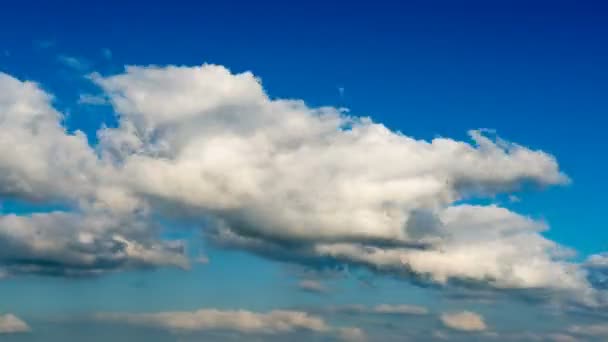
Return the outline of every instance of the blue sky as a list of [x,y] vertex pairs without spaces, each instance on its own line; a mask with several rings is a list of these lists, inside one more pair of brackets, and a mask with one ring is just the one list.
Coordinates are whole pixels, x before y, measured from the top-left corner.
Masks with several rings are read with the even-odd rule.
[[[608,85],[608,8],[599,2],[547,1],[522,2],[432,1],[338,3],[306,2],[171,2],[155,4],[113,2],[26,1],[2,5],[0,24],[0,92],[0,135],[27,153],[12,153],[10,148],[0,149],[0,270],[0,314],[13,315],[27,325],[27,332],[0,334],[9,341],[59,341],[77,339],[122,340],[231,340],[237,338],[322,340],[366,339],[370,341],[415,340],[602,340],[608,337],[607,317],[608,233],[603,219],[608,188],[605,135]],[[321,319],[324,326],[308,321],[284,331],[271,325],[265,315],[277,309]],[[191,313],[203,309],[197,329],[173,328],[156,315],[165,312]],[[409,256],[411,243],[456,253],[449,259],[463,262],[442,267],[437,255]],[[244,318],[230,313],[239,309],[253,312],[265,328],[248,330],[239,325]],[[486,247],[529,256],[529,266],[512,254],[496,256],[496,264],[483,264]],[[26,107],[37,113],[43,132],[31,130],[17,118]],[[572,249],[568,256],[536,253],[552,242]],[[137,148],[117,151],[122,135],[138,141]],[[78,253],[111,246],[83,262]],[[424,314],[398,311],[399,304],[425,309]],[[219,312],[227,323],[218,327],[206,322]],[[257,244],[227,241],[222,231]],[[18,230],[31,229],[35,237],[21,241]],[[259,159],[271,150],[286,159]],[[466,133],[477,129],[489,146]],[[32,96],[24,81],[37,82]],[[420,213],[429,223],[411,223]],[[368,247],[387,258],[368,256]],[[54,122],[53,108],[64,117]],[[8,320],[0,315],[0,333]],[[393,254],[407,266],[394,265]],[[389,220],[375,215],[386,209]],[[245,139],[262,135],[271,141]],[[406,225],[403,233],[390,224]],[[38,100],[47,93],[53,100]]]

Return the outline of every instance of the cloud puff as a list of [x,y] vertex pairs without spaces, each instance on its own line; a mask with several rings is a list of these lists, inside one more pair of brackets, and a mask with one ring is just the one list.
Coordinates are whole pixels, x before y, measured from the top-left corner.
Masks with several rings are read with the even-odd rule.
[[191,312],[168,312],[144,314],[120,313],[106,313],[97,315],[97,319],[109,321],[114,321],[137,325],[142,325],[171,330],[175,332],[188,332],[214,330],[225,331],[234,331],[247,334],[265,334],[269,335],[284,334],[299,331],[306,331],[314,333],[337,335],[347,340],[360,340],[363,336],[362,330],[354,328],[334,328],[330,326],[321,318],[304,312],[276,310],[265,313],[260,313],[243,310],[227,311],[212,309],[205,309]]
[[463,311],[456,313],[445,313],[440,316],[441,322],[447,327],[456,330],[470,332],[483,331],[487,329],[486,325],[482,317],[475,313],[467,311]]
[[82,132],[67,133],[61,122],[64,117],[50,105],[52,97],[43,91],[34,83],[21,81],[0,72],[0,197],[39,201],[52,201],[69,198],[75,201],[89,197],[93,191],[99,162],[92,148],[88,145],[86,137]]
[[19,333],[30,332],[30,327],[26,323],[14,315],[12,314],[0,314],[0,334],[6,334]]

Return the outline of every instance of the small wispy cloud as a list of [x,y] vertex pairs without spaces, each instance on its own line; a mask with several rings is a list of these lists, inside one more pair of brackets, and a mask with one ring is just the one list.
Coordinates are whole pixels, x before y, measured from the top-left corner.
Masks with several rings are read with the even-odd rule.
[[34,47],[38,49],[47,49],[51,48],[55,46],[55,42],[51,40],[35,40],[33,43]]
[[109,103],[109,101],[107,97],[102,95],[97,95],[85,93],[79,95],[78,103],[80,104],[89,105],[105,105]]
[[328,292],[329,291],[327,287],[325,285],[318,281],[314,280],[303,280],[298,283],[298,288],[302,291],[312,293],[323,294]]
[[108,48],[102,48],[101,51],[101,53],[104,58],[109,60],[112,59],[113,53],[112,55],[112,51]]
[[361,305],[352,305],[335,307],[331,307],[328,311],[336,313],[352,314],[381,315],[426,315],[430,311],[426,308],[421,306],[402,304],[398,304],[394,305],[390,304],[380,304],[372,307]]
[[210,261],[210,260],[207,256],[203,255],[199,255],[195,260],[196,263],[205,265],[209,263]]
[[66,55],[62,54],[57,56],[57,58],[58,62],[69,68],[81,71],[89,68],[89,63],[84,59]]

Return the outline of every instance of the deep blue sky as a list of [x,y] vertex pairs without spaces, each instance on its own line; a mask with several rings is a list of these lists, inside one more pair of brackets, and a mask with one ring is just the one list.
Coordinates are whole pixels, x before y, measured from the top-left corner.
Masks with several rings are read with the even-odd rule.
[[[567,186],[523,194],[521,203],[502,203],[519,212],[546,219],[552,228],[546,235],[577,250],[583,256],[608,250],[608,227],[605,222],[608,164],[605,135],[608,111],[608,6],[600,1],[371,1],[354,2],[288,1],[170,1],[163,4],[139,1],[5,1],[0,7],[0,70],[22,79],[34,80],[56,96],[55,105],[68,113],[67,128],[84,130],[94,144],[94,133],[102,122],[114,122],[108,108],[78,106],[77,99],[83,89],[94,93],[97,89],[81,76],[94,70],[106,75],[120,72],[124,65],[195,65],[207,62],[225,65],[235,72],[250,70],[260,77],[270,97],[303,99],[310,105],[347,106],[354,115],[367,116],[407,135],[427,139],[440,135],[465,140],[467,129],[494,128],[502,138],[553,154],[573,182]],[[188,276],[171,275],[173,271],[160,271],[144,275],[119,275],[89,283],[52,279],[43,287],[30,280],[12,280],[0,284],[0,308],[35,317],[46,310],[133,310],[192,309],[204,305],[232,307],[239,299],[219,300],[216,295],[228,285],[241,281],[225,269],[251,270],[251,289],[245,296],[252,308],[315,303],[319,299],[287,289],[283,266],[238,253],[218,251],[220,270],[198,267]],[[355,297],[361,302],[395,298],[400,290],[392,279],[378,279],[388,290],[368,297],[360,296],[358,282],[348,282],[336,302],[351,302]],[[435,306],[436,298],[411,285],[403,285],[409,292],[398,300]],[[82,63],[78,71],[59,63],[61,56],[75,57]],[[113,288],[119,288],[121,302],[112,303]],[[215,283],[199,280],[206,277],[223,279]],[[125,298],[136,298],[141,304],[131,305]],[[169,304],[170,292],[178,299]],[[199,292],[198,300],[188,297]]]

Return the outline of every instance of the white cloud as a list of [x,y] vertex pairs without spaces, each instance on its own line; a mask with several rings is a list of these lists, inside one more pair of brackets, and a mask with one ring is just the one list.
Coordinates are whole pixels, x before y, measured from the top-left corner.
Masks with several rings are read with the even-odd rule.
[[314,280],[303,280],[299,282],[298,283],[298,288],[303,291],[315,293],[327,293],[328,291],[327,287],[325,285],[318,281]]
[[0,314],[0,334],[22,333],[30,331],[30,327],[23,321],[14,315],[12,314]]
[[[232,74],[222,66],[206,65],[198,67],[128,67],[123,74],[106,77],[94,73],[90,78],[99,85],[118,114],[119,126],[99,130],[99,146],[89,146],[83,133],[69,134],[61,124],[62,116],[50,106],[51,97],[31,82],[22,82],[0,73],[0,196],[19,199],[65,203],[84,218],[106,215],[129,225],[89,232],[108,245],[121,236],[120,245],[152,264],[166,264],[157,255],[162,243],[153,241],[157,232],[149,218],[154,215],[214,224],[205,232],[212,241],[225,246],[244,249],[269,257],[302,263],[345,263],[447,285],[452,280],[474,281],[499,289],[547,289],[563,291],[586,303],[593,302],[594,293],[586,279],[586,270],[568,260],[573,253],[542,236],[546,224],[499,207],[456,204],[469,199],[513,192],[527,184],[546,186],[568,183],[553,156],[493,137],[486,130],[470,131],[471,143],[441,137],[429,141],[413,139],[366,118],[358,118],[332,107],[310,108],[301,101],[268,98],[257,78],[251,73]],[[81,243],[61,230],[59,247],[69,250]],[[57,261],[48,246],[42,256]],[[131,226],[142,227],[135,235]],[[25,249],[38,252],[38,246]]]
[[210,261],[208,257],[204,255],[199,255],[195,260],[196,263],[201,264],[209,264]]
[[0,215],[0,264],[5,275],[31,273],[62,275],[93,275],[117,269],[171,265],[186,268],[187,263],[183,255],[183,247],[171,242],[154,241],[158,230],[145,214],[139,200],[135,198],[117,182],[118,176],[116,170],[99,158],[82,132],[68,133],[62,125],[62,115],[51,106],[52,97],[43,91],[34,83],[21,81],[0,72],[0,198],[6,199],[65,205],[70,210],[20,215],[8,214]]
[[335,328],[328,325],[322,318],[298,311],[275,310],[265,313],[261,313],[243,310],[225,311],[213,309],[203,309],[198,311],[188,312],[167,312],[143,314],[125,313],[105,313],[96,315],[98,320],[115,321],[130,324],[148,326],[166,329],[177,333],[182,332],[205,331],[211,330],[232,331],[248,334],[266,334],[270,335],[283,334],[299,331],[306,331],[314,333],[337,335],[345,339],[350,339],[354,341],[361,338],[363,334],[361,330],[348,327]]
[[[104,89],[120,116],[120,127],[100,131],[102,151],[121,166],[125,180],[133,192],[159,203],[183,209],[186,216],[201,213],[216,218],[219,227],[241,241],[257,239],[257,249],[273,243],[283,256],[302,259],[331,257],[341,262],[353,262],[379,270],[410,272],[440,283],[453,279],[478,280],[499,288],[552,288],[586,290],[588,285],[576,266],[562,260],[569,256],[561,247],[540,235],[546,225],[497,207],[454,205],[459,200],[515,190],[527,183],[543,185],[562,184],[568,181],[551,155],[499,139],[491,140],[485,131],[470,131],[474,145],[445,138],[429,141],[415,140],[364,118],[349,117],[334,108],[310,108],[298,101],[269,99],[252,73],[234,75],[220,66],[205,65],[201,67],[128,67],[126,73],[108,77],[93,75],[93,79]],[[304,243],[305,255],[298,255],[298,249],[282,250],[281,241]]]
[[[19,216],[12,214],[0,216],[0,263],[4,264],[9,274],[38,273],[42,274],[71,276],[94,275],[118,269],[155,267],[153,266],[172,266],[187,268],[189,263],[183,255],[184,247],[178,242],[158,242],[146,238],[148,228],[145,223],[133,220],[118,219],[103,215],[96,215],[83,216],[78,214],[61,212],[53,212]],[[126,237],[121,234],[131,233],[131,237]]]
[[568,331],[573,334],[585,336],[604,337],[608,338],[608,324],[592,324],[590,325],[573,325],[568,328]]
[[483,331],[487,329],[487,327],[482,317],[478,314],[472,312],[466,311],[455,313],[445,313],[440,316],[442,323],[447,327],[455,330],[471,332]]
[[604,268],[608,268],[608,252],[604,252],[606,253],[601,253],[592,255],[588,257],[586,261],[586,265],[590,267]]

